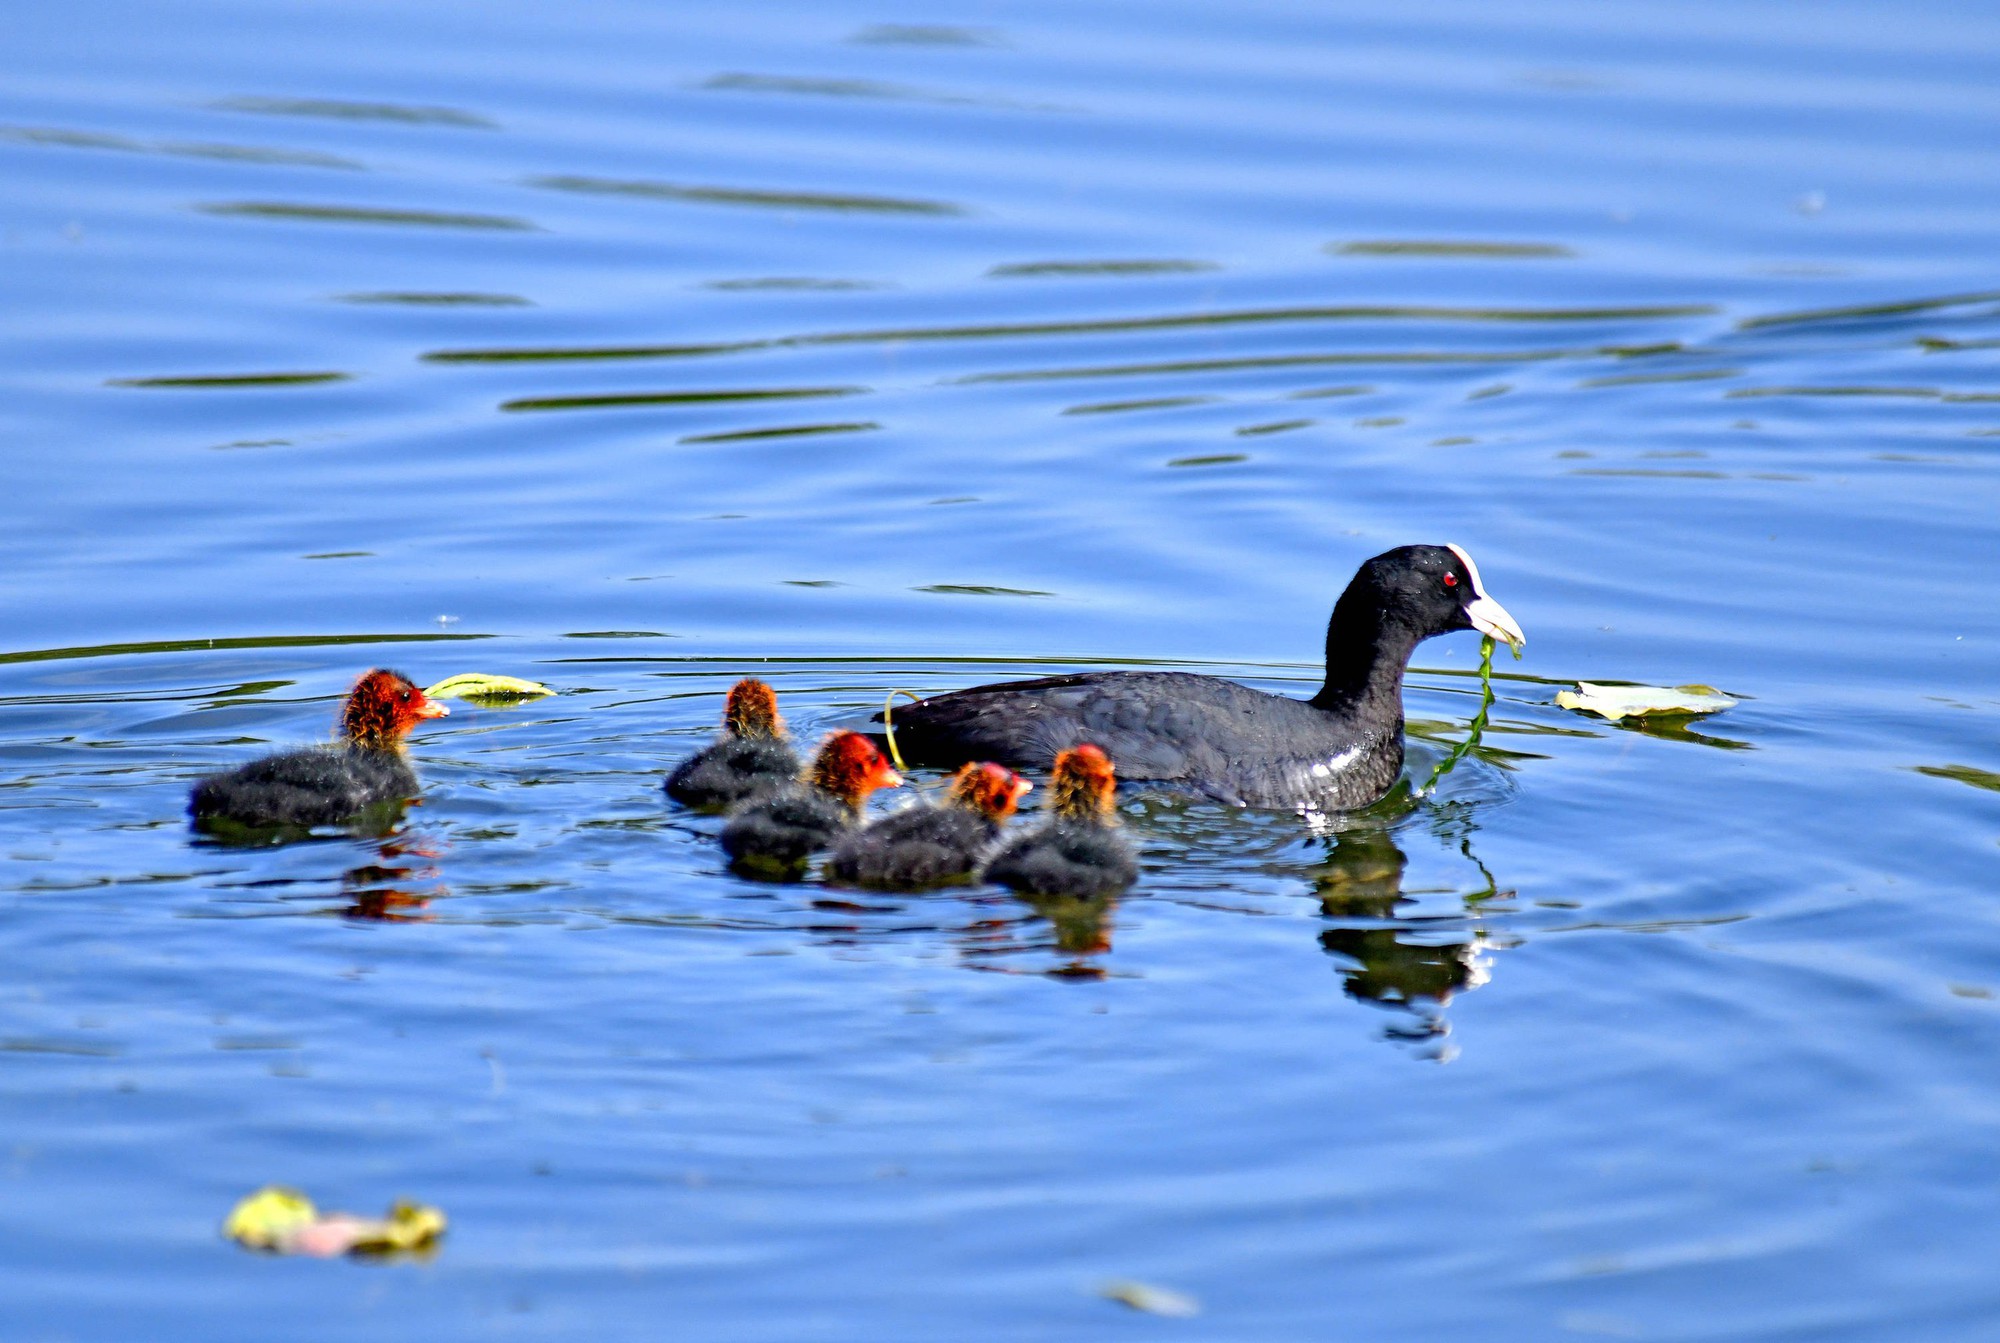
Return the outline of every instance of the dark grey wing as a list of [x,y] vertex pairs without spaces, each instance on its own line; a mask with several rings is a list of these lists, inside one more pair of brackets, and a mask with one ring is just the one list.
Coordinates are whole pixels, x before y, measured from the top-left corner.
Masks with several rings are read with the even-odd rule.
[[1017,768],[1046,770],[1057,752],[1085,743],[1097,744],[1111,756],[1122,779],[1195,780],[1224,771],[1234,742],[1243,735],[1251,705],[1276,699],[1229,681],[1183,673],[1115,672],[1076,675],[984,686],[938,696],[893,711],[897,745],[912,763],[947,766],[974,760],[992,760]]
[[[911,764],[948,767],[974,760],[990,760],[1019,768],[1045,767],[1056,750],[1065,749],[1072,727],[1069,691],[1087,677],[1053,677],[985,686],[935,696],[889,710],[896,747]],[[883,721],[885,715],[877,713],[872,721]]]

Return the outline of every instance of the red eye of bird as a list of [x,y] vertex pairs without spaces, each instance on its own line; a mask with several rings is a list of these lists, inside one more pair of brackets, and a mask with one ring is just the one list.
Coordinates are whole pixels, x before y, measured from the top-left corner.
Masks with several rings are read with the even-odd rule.
[[1454,573],[1447,572],[1443,577],[1443,584],[1447,587],[1455,587],[1459,581],[1457,577]]

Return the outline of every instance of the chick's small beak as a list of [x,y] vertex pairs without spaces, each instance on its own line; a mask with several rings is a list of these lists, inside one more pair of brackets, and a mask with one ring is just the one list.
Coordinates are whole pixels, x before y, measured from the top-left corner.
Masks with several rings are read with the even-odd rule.
[[904,781],[902,775],[894,769],[885,766],[878,776],[880,788],[893,788],[901,786]]
[[1491,638],[1505,642],[1518,650],[1525,642],[1525,636],[1512,616],[1498,603],[1482,593],[1464,607],[1465,613],[1475,630]]
[[416,711],[417,718],[433,718],[449,716],[450,711],[448,705],[433,699],[425,698]]

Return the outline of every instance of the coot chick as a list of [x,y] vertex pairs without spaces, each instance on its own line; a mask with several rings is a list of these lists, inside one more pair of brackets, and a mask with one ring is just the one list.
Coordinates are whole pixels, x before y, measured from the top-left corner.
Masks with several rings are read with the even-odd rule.
[[1086,741],[1110,753],[1126,779],[1172,781],[1233,805],[1306,810],[1342,810],[1363,807],[1385,796],[1400,774],[1404,755],[1401,687],[1405,668],[1419,641],[1454,630],[1476,630],[1519,647],[1524,637],[1512,617],[1484,591],[1472,558],[1458,546],[1414,545],[1391,550],[1364,563],[1338,600],[1327,628],[1325,683],[1310,700],[1297,700],[1260,692],[1220,678],[1176,672],[1099,672],[996,684],[936,696],[894,711],[897,744],[910,763],[944,766],[979,758],[1027,768]]
[[415,798],[420,791],[419,779],[402,753],[403,739],[419,720],[448,715],[449,707],[427,698],[406,676],[376,668],[363,675],[347,697],[340,717],[340,743],[276,754],[201,781],[192,791],[189,812],[197,829],[212,831],[302,829],[351,821],[370,808]]
[[965,764],[954,777],[943,806],[915,805],[880,819],[839,840],[826,865],[829,877],[842,883],[886,890],[913,890],[969,879],[999,834],[1001,825],[1032,785],[1004,767],[991,763]]
[[738,866],[754,871],[788,876],[810,857],[856,825],[867,796],[879,788],[899,786],[901,778],[865,735],[856,732],[834,733],[817,751],[804,779],[785,783],[743,803],[733,811],[719,838],[724,850]]
[[1008,842],[987,866],[985,878],[1027,895],[1088,897],[1115,895],[1131,886],[1139,874],[1130,844],[1114,829],[1116,776],[1112,762],[1099,747],[1087,743],[1057,755],[1050,782],[1049,819],[1044,825]]
[[716,741],[682,762],[664,783],[666,794],[684,805],[700,809],[720,809],[794,778],[800,770],[800,760],[785,739],[773,689],[763,681],[745,677],[733,686],[726,699],[723,731]]

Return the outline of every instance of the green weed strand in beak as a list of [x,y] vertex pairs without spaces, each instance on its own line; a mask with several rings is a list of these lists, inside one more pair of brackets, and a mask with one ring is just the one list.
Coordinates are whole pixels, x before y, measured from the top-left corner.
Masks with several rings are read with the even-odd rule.
[[[1479,744],[1495,697],[1491,683],[1493,655],[1496,641],[1490,636],[1483,636],[1480,670],[1481,690],[1481,701],[1479,709],[1470,722],[1468,734],[1465,739],[1453,746],[1449,753],[1434,768],[1426,782],[1418,791],[1419,796],[1431,795],[1442,778]],[[1514,649],[1516,659],[1520,656],[1519,649]]]

